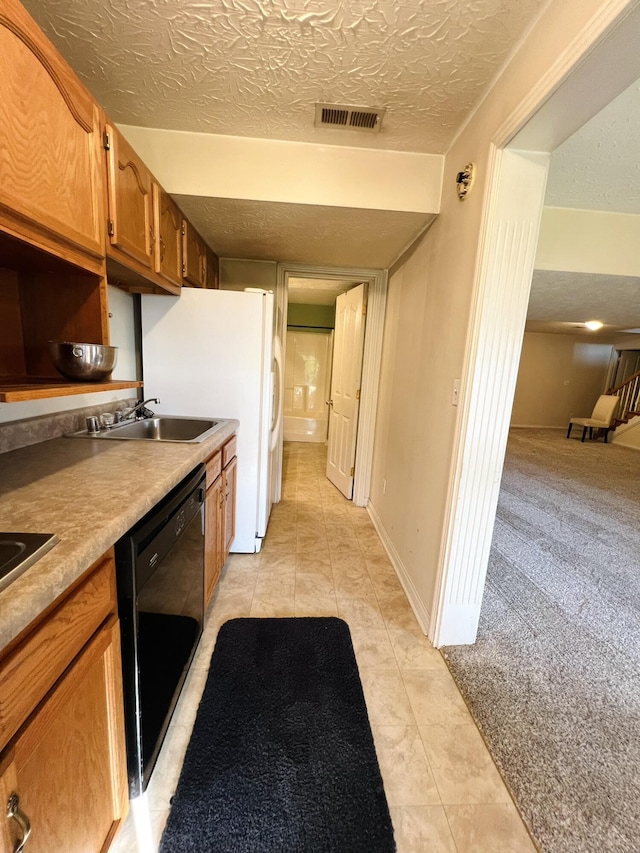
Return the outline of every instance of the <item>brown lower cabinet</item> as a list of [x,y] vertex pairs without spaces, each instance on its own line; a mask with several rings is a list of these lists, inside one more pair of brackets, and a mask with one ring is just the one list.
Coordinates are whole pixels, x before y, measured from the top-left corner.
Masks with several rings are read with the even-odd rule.
[[235,511],[236,491],[237,469],[237,457],[234,456],[228,464],[223,469],[223,494],[224,498],[223,517],[224,545],[223,543],[224,558],[223,562],[225,561],[229,553],[235,534]]
[[212,596],[219,578],[224,560],[222,548],[223,539],[222,532],[223,504],[223,491],[222,487],[223,481],[221,473],[206,491],[205,512],[205,547],[204,592],[205,607],[207,606]]
[[[0,753],[0,800],[3,810],[0,826],[0,852],[11,853],[18,849],[28,820],[31,832],[25,849],[34,853],[97,853],[107,849],[127,811],[127,786],[124,735],[119,623],[115,610],[113,561],[110,556],[95,572],[31,631],[0,663],[0,703],[7,723],[2,736],[16,729]],[[20,721],[21,708],[30,712]],[[105,605],[112,612],[104,619]]]
[[204,589],[205,609],[211,599],[223,567],[229,554],[235,533],[235,510],[237,459],[235,455],[229,458],[231,453],[235,454],[236,439],[234,435],[228,442],[207,461],[207,485],[205,509],[206,520],[205,525],[205,554]]

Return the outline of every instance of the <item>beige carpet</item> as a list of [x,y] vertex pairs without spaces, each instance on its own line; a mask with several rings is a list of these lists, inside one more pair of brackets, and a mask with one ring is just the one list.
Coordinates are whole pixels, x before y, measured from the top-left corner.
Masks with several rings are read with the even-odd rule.
[[469,647],[449,647],[444,650],[447,662],[525,819],[543,851],[551,853],[637,853],[640,842],[640,453],[600,442],[581,442],[554,430],[513,430],[509,440],[477,643]]

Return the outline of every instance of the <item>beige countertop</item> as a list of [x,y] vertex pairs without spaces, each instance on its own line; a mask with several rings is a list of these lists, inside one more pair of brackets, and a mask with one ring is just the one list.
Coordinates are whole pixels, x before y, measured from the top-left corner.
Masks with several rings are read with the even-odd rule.
[[55,533],[61,541],[0,593],[0,650],[6,646],[149,510],[200,463],[225,442],[239,427],[238,420],[229,420],[217,431],[202,443],[186,443],[59,438],[0,454],[0,531],[9,532]]

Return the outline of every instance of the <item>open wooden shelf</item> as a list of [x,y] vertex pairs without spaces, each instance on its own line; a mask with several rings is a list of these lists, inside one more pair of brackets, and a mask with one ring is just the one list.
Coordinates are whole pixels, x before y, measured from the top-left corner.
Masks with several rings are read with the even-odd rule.
[[0,377],[0,402],[9,403],[48,398],[110,391],[141,387],[144,383],[134,380],[129,381],[123,380],[96,382],[66,382],[62,379],[52,378],[34,378],[26,377],[6,378]]

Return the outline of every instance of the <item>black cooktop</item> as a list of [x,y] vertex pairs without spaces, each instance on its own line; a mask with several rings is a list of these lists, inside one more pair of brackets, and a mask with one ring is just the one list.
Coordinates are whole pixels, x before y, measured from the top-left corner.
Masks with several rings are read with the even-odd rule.
[[59,540],[55,534],[0,532],[0,590],[5,588],[56,544]]

